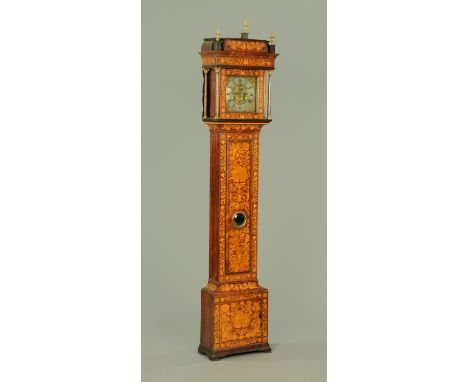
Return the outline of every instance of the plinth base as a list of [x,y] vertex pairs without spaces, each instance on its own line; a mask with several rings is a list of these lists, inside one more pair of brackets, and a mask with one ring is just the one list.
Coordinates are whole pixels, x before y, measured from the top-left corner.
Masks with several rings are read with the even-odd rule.
[[271,352],[271,349],[268,343],[263,344],[259,344],[241,347],[239,348],[219,350],[214,352],[212,352],[205,348],[200,344],[198,348],[198,352],[207,356],[210,360],[215,361],[228,356],[245,353],[256,352]]
[[[221,358],[229,355],[242,353],[264,351],[271,351],[268,341],[268,290],[259,286],[257,282],[252,282],[253,288],[240,290],[239,287],[249,287],[249,284],[223,284],[213,287],[214,291],[204,287],[201,292],[201,327],[199,352],[205,354],[212,360]],[[224,288],[229,290],[218,290]]]

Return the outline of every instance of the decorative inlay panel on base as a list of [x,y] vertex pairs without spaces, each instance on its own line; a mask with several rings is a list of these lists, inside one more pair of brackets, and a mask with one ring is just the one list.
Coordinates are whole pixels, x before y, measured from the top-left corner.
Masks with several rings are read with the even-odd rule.
[[[221,351],[225,356],[231,354],[234,350],[251,346],[268,346],[268,290],[259,286],[258,288],[232,291],[214,291],[207,288],[202,288],[202,317],[201,348],[213,355]],[[236,350],[234,354],[240,353]]]

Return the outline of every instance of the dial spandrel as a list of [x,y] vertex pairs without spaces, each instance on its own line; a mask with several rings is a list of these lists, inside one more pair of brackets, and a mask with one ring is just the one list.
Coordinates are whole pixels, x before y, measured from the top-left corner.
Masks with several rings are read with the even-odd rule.
[[226,112],[240,112],[255,113],[257,108],[257,77],[253,76],[227,76],[226,87]]

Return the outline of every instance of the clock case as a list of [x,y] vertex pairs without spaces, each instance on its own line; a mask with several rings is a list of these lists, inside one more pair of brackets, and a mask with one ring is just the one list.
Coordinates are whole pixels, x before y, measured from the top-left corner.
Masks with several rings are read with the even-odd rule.
[[[266,40],[247,39],[247,34],[243,33],[243,38],[205,38],[201,48],[203,79],[203,121],[208,125],[210,132],[210,201],[209,224],[209,281],[201,291],[201,324],[199,352],[214,360],[230,355],[258,351],[271,351],[268,341],[268,290],[259,285],[257,277],[257,231],[259,134],[261,127],[271,121],[271,78],[276,57],[275,47]],[[255,113],[226,112],[226,79],[228,75],[243,76],[256,76],[258,85],[257,96],[257,108]],[[235,222],[240,213],[245,216],[245,222],[240,226]]]

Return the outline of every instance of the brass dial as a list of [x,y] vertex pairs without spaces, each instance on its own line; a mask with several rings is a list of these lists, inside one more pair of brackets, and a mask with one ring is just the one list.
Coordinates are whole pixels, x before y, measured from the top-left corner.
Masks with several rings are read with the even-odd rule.
[[227,76],[226,87],[226,112],[240,112],[255,113],[257,108],[257,77],[253,76]]

